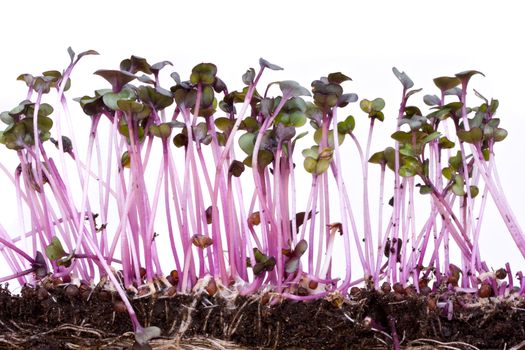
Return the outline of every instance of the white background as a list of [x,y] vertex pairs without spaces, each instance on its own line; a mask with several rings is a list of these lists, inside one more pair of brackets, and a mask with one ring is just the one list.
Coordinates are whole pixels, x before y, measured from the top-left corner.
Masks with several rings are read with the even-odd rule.
[[[393,65],[405,71],[424,92],[416,97],[418,106],[424,93],[437,93],[431,81],[434,77],[453,74],[466,69],[476,69],[486,73],[486,78],[475,76],[470,84],[483,94],[501,100],[498,114],[509,133],[508,139],[496,148],[499,169],[508,198],[521,225],[525,227],[525,216],[522,203],[525,196],[523,154],[525,150],[525,113],[522,108],[525,78],[525,60],[524,45],[525,23],[519,2],[459,1],[366,1],[361,2],[341,1],[194,1],[106,1],[93,0],[80,2],[68,1],[5,1],[0,6],[0,110],[9,110],[25,98],[25,84],[14,80],[21,73],[38,73],[51,69],[63,69],[68,63],[67,47],[71,46],[78,52],[93,48],[102,55],[83,58],[73,75],[73,88],[69,94],[71,98],[92,93],[93,89],[101,87],[104,82],[90,73],[100,68],[117,68],[120,61],[133,54],[147,58],[150,63],[169,59],[184,79],[188,77],[191,67],[200,62],[215,62],[219,68],[219,75],[233,90],[242,87],[241,76],[248,67],[257,67],[259,56],[284,67],[284,71],[267,73],[266,81],[292,79],[306,86],[313,80],[334,71],[341,71],[354,79],[345,85],[347,92],[355,92],[362,98],[383,97],[387,102],[385,127],[390,132],[395,126],[401,86],[390,71]],[[498,267],[510,260],[516,270],[523,269],[523,259],[515,248],[494,207],[489,205],[482,240],[482,254],[492,267]],[[12,207],[3,195],[0,222],[13,221],[14,215],[8,208]],[[374,142],[373,150],[383,149],[385,139]],[[0,191],[8,192],[5,188],[9,183],[2,174]],[[363,126],[357,129],[363,139],[367,134]],[[355,105],[352,113],[365,119]],[[471,103],[477,102],[470,89]]]

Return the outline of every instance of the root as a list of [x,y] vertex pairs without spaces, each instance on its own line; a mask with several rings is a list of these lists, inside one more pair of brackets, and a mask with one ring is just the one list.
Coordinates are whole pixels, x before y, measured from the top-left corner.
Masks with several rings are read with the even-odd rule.
[[[241,307],[239,308],[237,312],[232,319],[230,324],[225,326],[225,331],[224,331],[227,337],[230,338],[234,334],[240,323],[243,317],[241,313],[245,307],[248,303],[248,301],[245,301]],[[232,326],[234,325],[235,323],[235,325],[232,330]]]
[[409,350],[411,346],[426,345],[432,345],[436,349],[440,349],[461,350],[481,350],[473,345],[463,342],[442,342],[435,340],[431,339],[427,339],[421,338],[423,339],[417,339],[409,343]]
[[510,350],[520,350],[525,348],[525,340],[523,341],[509,349]]
[[42,333],[40,334],[49,334],[64,331],[71,330],[69,331],[74,331],[78,334],[83,333],[89,333],[89,334],[94,336],[97,338],[101,338],[103,337],[101,332],[95,329],[82,326],[78,326],[73,324],[63,324],[58,327]]
[[185,313],[184,318],[181,323],[177,332],[177,337],[183,337],[185,333],[191,324],[192,322],[192,315],[195,310],[195,306],[196,306],[198,301],[195,297],[194,299],[190,306],[183,305],[187,310],[186,315]]

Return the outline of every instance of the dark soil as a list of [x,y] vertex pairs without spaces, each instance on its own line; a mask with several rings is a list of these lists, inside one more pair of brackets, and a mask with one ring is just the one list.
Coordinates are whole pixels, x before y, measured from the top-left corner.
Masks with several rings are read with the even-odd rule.
[[[525,300],[510,298],[478,298],[469,294],[447,293],[422,295],[359,289],[354,289],[351,295],[345,298],[335,295],[327,299],[305,302],[272,299],[267,295],[252,297],[214,297],[204,294],[191,296],[153,297],[132,300],[134,307],[143,325],[161,327],[164,337],[151,345],[180,341],[178,349],[185,349],[180,342],[193,337],[203,337],[227,340],[248,348],[295,349],[390,349],[397,343],[402,348],[433,349],[509,349],[520,344],[525,338]],[[132,347],[132,327],[127,313],[122,309],[117,295],[104,290],[57,286],[52,287],[24,288],[19,296],[14,296],[5,288],[0,288],[0,349],[119,349]],[[211,349],[227,348],[209,345]]]

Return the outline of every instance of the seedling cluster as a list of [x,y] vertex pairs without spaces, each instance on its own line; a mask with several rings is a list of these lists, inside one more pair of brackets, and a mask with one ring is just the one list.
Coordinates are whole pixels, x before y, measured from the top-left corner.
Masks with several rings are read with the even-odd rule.
[[[508,135],[495,116],[499,103],[476,92],[478,106],[467,106],[468,81],[482,73],[473,70],[434,79],[438,95],[424,95],[425,110],[415,105],[421,91],[404,72],[392,69],[401,84],[402,97],[397,117],[384,115],[385,100],[379,98],[359,100],[357,94],[344,92],[351,78],[337,71],[312,82],[310,91],[293,80],[278,81],[259,87],[260,76],[282,68],[263,59],[242,76],[243,88],[231,92],[211,62],[195,65],[187,81],[171,72],[171,82],[161,86],[161,79],[172,64],[167,61],[151,64],[136,55],[122,61],[118,69],[96,70],[102,86],[91,95],[76,98],[86,116],[70,114],[68,93],[73,69],[82,57],[97,54],[94,50],[76,54],[69,48],[71,61],[66,70],[19,76],[29,89],[23,102],[0,115],[5,126],[0,136],[5,152],[15,152],[20,165],[13,169],[0,162],[0,167],[16,190],[16,205],[22,227],[31,227],[27,232],[8,232],[0,225],[0,252],[12,272],[0,278],[0,283],[16,279],[21,285],[35,285],[49,279],[73,286],[103,286],[117,291],[130,315],[140,344],[160,333],[155,327],[142,329],[128,298],[191,292],[256,294],[265,293],[273,299],[311,300],[339,293],[346,295],[352,287],[360,284],[385,291],[410,286],[417,293],[431,288],[495,295],[524,294],[525,280],[520,272],[516,284],[509,266],[493,272],[481,257],[479,243],[484,210],[491,196],[520,252],[525,256],[525,237],[505,198],[496,169],[494,146]],[[372,154],[373,131],[386,119],[397,119],[392,136],[392,146]],[[307,202],[297,202],[297,193],[308,186],[296,181],[297,172],[308,175],[310,187]],[[71,136],[76,118],[90,118],[90,130],[75,130],[78,140]],[[355,124],[368,122],[368,136],[363,144],[354,133]],[[351,152],[361,160],[349,174],[343,166]],[[429,212],[416,221],[415,202],[428,204]],[[362,193],[350,194],[349,182],[362,181]],[[86,156],[80,155],[76,143],[85,136],[87,140]],[[460,250],[456,261],[451,261],[451,246]],[[369,187],[379,188],[379,198],[371,198]],[[53,105],[42,101],[45,96],[56,99]],[[353,253],[358,255],[359,264],[352,263]]]

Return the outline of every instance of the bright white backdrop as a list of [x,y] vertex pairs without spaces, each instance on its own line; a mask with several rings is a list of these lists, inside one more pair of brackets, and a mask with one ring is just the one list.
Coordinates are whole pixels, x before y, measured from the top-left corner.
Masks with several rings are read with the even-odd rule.
[[[90,74],[98,68],[116,68],[121,60],[133,54],[148,58],[150,63],[169,59],[182,77],[187,77],[193,65],[207,60],[216,63],[221,77],[233,89],[241,87],[241,76],[248,67],[256,67],[260,56],[284,67],[285,71],[268,73],[267,80],[293,79],[306,86],[314,79],[333,71],[342,71],[354,79],[346,85],[346,90],[357,92],[360,98],[382,97],[387,101],[385,126],[392,129],[399,101],[400,85],[391,72],[392,65],[405,71],[425,93],[434,93],[432,77],[453,74],[466,69],[476,69],[486,73],[486,78],[473,78],[471,85],[483,94],[501,100],[498,114],[509,133],[508,138],[496,149],[500,174],[509,200],[521,225],[525,227],[525,212],[523,208],[525,168],[522,155],[525,150],[525,112],[522,107],[525,77],[525,55],[523,38],[525,28],[520,2],[458,1],[425,2],[421,1],[286,1],[227,1],[111,1],[94,0],[87,2],[59,1],[11,1],[0,4],[0,82],[0,110],[9,110],[25,97],[25,85],[14,80],[21,73],[38,73],[51,69],[62,69],[68,62],[67,47],[71,46],[78,52],[89,49],[96,49],[102,55],[83,58],[73,75],[73,88],[68,96],[75,97],[90,93],[101,85],[102,80]],[[492,266],[498,267],[511,260],[515,270],[524,269],[523,259],[515,249],[494,206],[489,206],[482,238],[482,254]],[[16,220],[10,204],[2,198],[0,218],[2,223]],[[1,191],[8,193],[9,182],[1,175]],[[374,145],[373,150],[383,149],[381,138]]]

